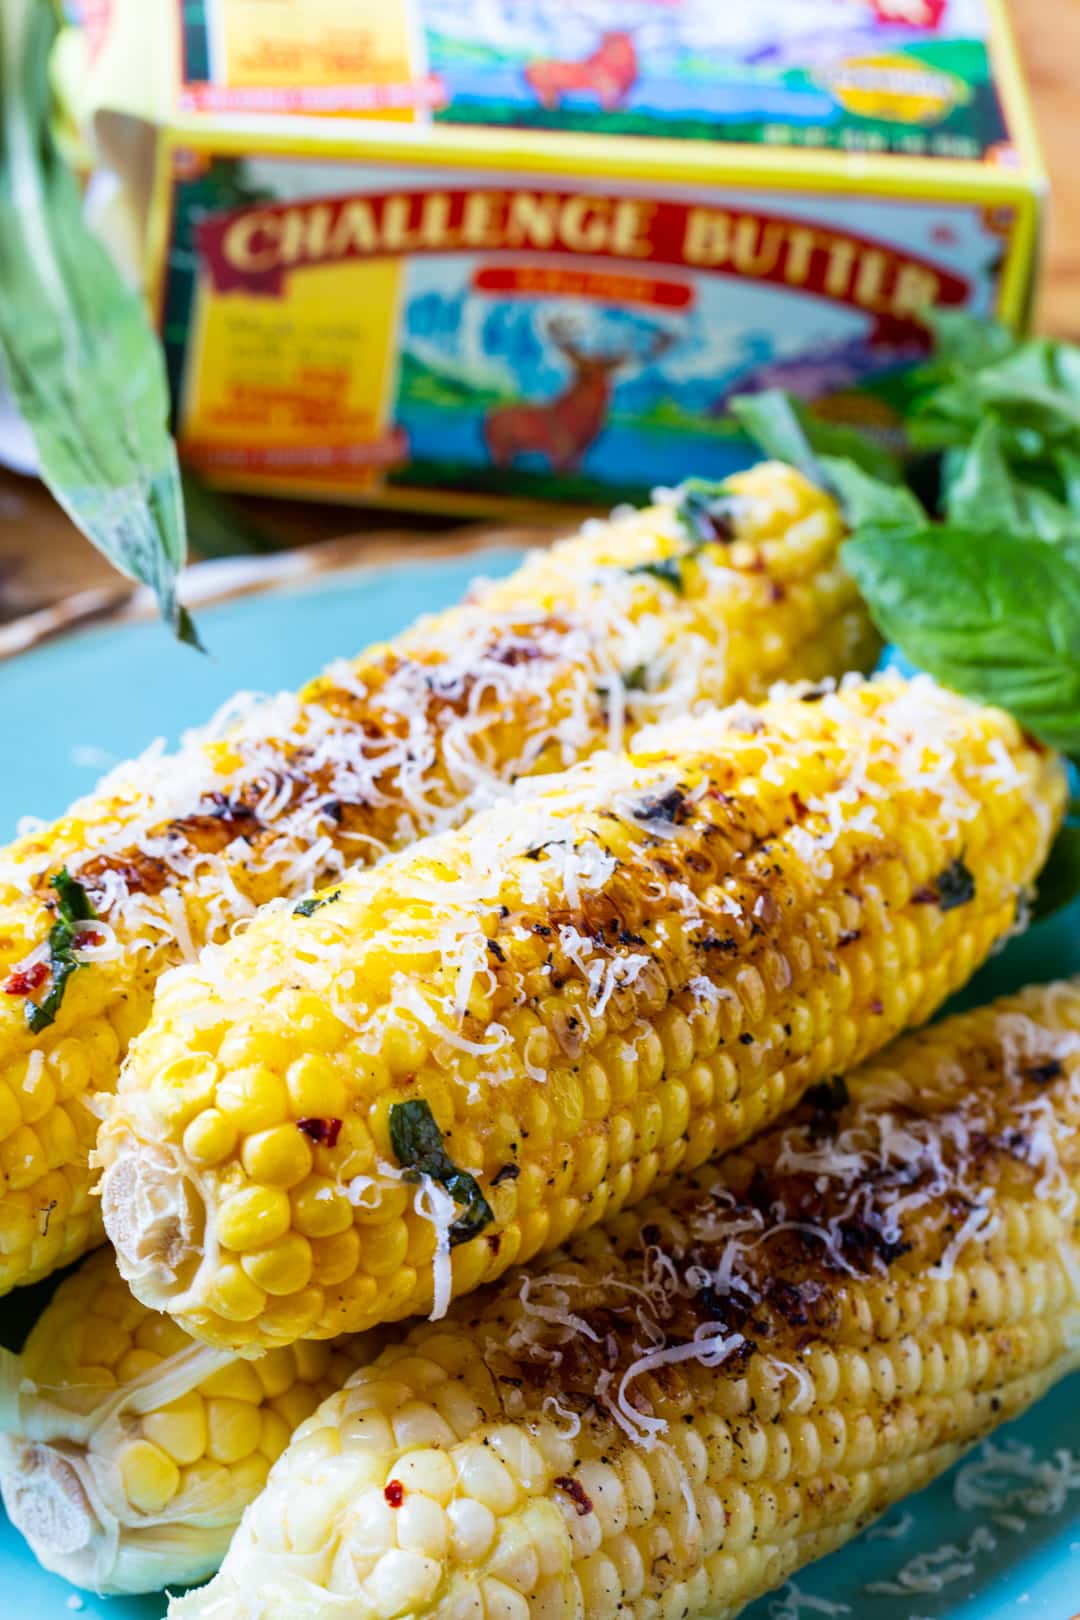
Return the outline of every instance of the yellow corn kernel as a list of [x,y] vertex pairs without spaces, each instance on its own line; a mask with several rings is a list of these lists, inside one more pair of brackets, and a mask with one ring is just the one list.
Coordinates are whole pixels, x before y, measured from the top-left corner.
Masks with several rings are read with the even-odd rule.
[[177,1492],[180,1482],[180,1473],[175,1462],[158,1447],[145,1440],[136,1440],[127,1446],[118,1459],[125,1497],[137,1511],[149,1514],[160,1513]]
[[0,1176],[12,1192],[32,1185],[46,1174],[48,1168],[38,1135],[30,1126],[22,1125],[15,1129],[0,1145]]
[[219,1267],[208,1295],[210,1306],[219,1315],[238,1325],[233,1332],[238,1344],[247,1342],[250,1335],[245,1335],[242,1325],[255,1321],[266,1306],[267,1295],[246,1275],[239,1262],[228,1262]]
[[254,1185],[242,1189],[233,1195],[221,1209],[218,1227],[219,1238],[226,1247],[237,1252],[251,1250],[279,1239],[290,1229],[291,1214],[288,1196],[278,1188]]
[[[508,1278],[390,1342],[325,1401],[283,1455],[209,1586],[172,1602],[169,1620],[230,1620],[257,1588],[263,1620],[316,1620],[349,1604],[380,1620],[458,1612],[508,1620],[616,1620],[734,1614],[925,1483],[1080,1363],[1080,1349],[1061,1301],[1075,1298],[1067,1256],[1080,1186],[1080,979],[1030,990],[911,1036],[848,1078],[848,1102],[829,1094],[795,1111],[719,1163],[583,1236],[526,1275]],[[1058,1179],[1014,1151],[1035,1117]],[[579,1332],[566,1356],[566,1298],[585,1322],[611,1325],[610,1342]],[[985,1219],[957,1225],[976,1169]],[[744,1298],[755,1299],[753,1339],[741,1330]],[[730,1314],[715,1279],[731,1265]],[[786,1238],[795,1215],[804,1237]]]
[[261,1429],[260,1413],[250,1403],[214,1397],[206,1402],[207,1450],[212,1460],[226,1464],[234,1463],[247,1456],[258,1447]]
[[342,1118],[345,1112],[347,1100],[344,1083],[336,1073],[333,1064],[317,1054],[308,1052],[291,1063],[286,1073],[286,1082],[291,1112],[295,1118]]
[[351,1226],[337,1235],[311,1239],[314,1281],[321,1287],[327,1288],[345,1280],[353,1275],[358,1268],[360,1252],[360,1241],[358,1233]]
[[213,1096],[214,1103],[235,1122],[239,1130],[247,1134],[265,1130],[280,1123],[285,1117],[287,1110],[287,1096],[283,1080],[264,1064],[255,1064],[232,1070]]
[[173,1459],[178,1464],[189,1464],[198,1460],[207,1449],[207,1423],[203,1400],[198,1392],[192,1392],[145,1416],[142,1421],[142,1429],[145,1436]]
[[151,1372],[160,1366],[162,1358],[154,1352],[138,1348],[132,1348],[123,1355],[117,1364],[116,1371],[117,1381],[124,1383],[131,1382]]
[[311,1277],[313,1266],[311,1244],[300,1233],[291,1231],[254,1253],[244,1255],[241,1263],[247,1275],[265,1293],[273,1296],[296,1294],[305,1287]]
[[246,1173],[253,1181],[288,1188],[305,1180],[312,1170],[312,1150],[302,1131],[291,1123],[274,1127],[247,1137],[243,1147],[242,1160]]
[[310,1238],[325,1238],[335,1236],[352,1228],[354,1216],[353,1209],[345,1192],[327,1178],[313,1177],[292,1195],[292,1219],[298,1231]]
[[220,1371],[209,1376],[200,1383],[200,1393],[209,1396],[218,1396],[250,1402],[257,1405],[262,1403],[264,1395],[263,1388],[250,1362],[236,1360],[232,1362]]
[[186,1127],[183,1139],[185,1152],[195,1164],[208,1166],[219,1163],[230,1156],[236,1145],[238,1134],[237,1122],[217,1108],[207,1108],[197,1114]]
[[0,1141],[6,1139],[19,1127],[22,1117],[16,1097],[6,1071],[0,1074]]
[[12,1077],[13,1090],[23,1122],[28,1125],[35,1125],[49,1114],[56,1101],[56,1088],[47,1066],[39,1061],[35,1063],[29,1057],[17,1066],[19,1072],[17,1080]]

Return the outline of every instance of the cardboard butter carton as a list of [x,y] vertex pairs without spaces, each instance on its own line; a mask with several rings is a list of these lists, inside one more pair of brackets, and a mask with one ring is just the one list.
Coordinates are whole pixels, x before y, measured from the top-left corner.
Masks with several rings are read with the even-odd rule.
[[1024,322],[1031,295],[1044,182],[1005,16],[997,0],[563,0],[195,0],[137,8],[143,38],[153,8],[156,42],[139,77],[131,65],[133,0],[119,1],[85,33],[94,105],[159,130],[148,211],[148,284],[167,350],[182,455],[208,477],[230,487],[466,510],[539,500],[609,505],[692,474],[721,477],[753,456],[726,409],[733,393],[786,386],[832,417],[891,425],[890,383],[927,348],[926,308],[953,305]]

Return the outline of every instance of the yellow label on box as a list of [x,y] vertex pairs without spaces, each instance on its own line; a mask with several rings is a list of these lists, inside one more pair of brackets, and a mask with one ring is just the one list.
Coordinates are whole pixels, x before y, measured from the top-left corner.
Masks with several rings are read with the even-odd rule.
[[178,104],[184,110],[207,112],[372,113],[392,120],[413,118],[415,107],[430,105],[441,93],[423,67],[424,54],[412,0],[379,0],[378,4],[358,4],[353,0],[219,0],[196,0],[185,7],[182,28],[182,58]]
[[371,488],[378,467],[401,459],[400,436],[386,430],[391,387],[396,361],[395,337],[402,268],[399,260],[382,259],[356,265],[326,264],[297,279],[288,299],[274,300],[237,291],[222,295],[206,284],[200,287],[191,328],[190,388],[182,408],[187,459],[194,465],[210,469],[264,472],[269,476],[307,480],[333,476],[358,489]]

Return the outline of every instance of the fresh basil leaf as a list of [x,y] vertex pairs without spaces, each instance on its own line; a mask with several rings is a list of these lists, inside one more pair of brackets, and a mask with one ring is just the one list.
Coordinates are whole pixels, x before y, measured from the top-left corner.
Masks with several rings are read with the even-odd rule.
[[62,1003],[68,980],[81,965],[75,954],[79,925],[95,918],[96,914],[82,885],[70,876],[65,868],[60,870],[52,880],[52,886],[57,897],[57,917],[48,935],[50,988],[39,1003],[27,998],[25,1005],[25,1019],[32,1033],[39,1033],[53,1024]]
[[1037,881],[1036,899],[1032,912],[1032,921],[1040,921],[1054,914],[1080,897],[1080,826],[1068,824],[1059,830],[1046,863]]
[[1058,446],[1053,453],[1053,461],[1055,470],[1060,482],[1063,498],[1068,506],[1076,513],[1080,515],[1080,447],[1075,449],[1067,446]]
[[181,638],[198,645],[193,625],[177,600],[177,577],[186,555],[185,522],[175,448],[167,429],[168,395],[163,358],[138,295],[127,287],[83,219],[79,189],[57,150],[50,124],[48,57],[57,29],[57,8],[40,0],[5,0],[0,7],[0,370],[34,438],[43,478],[74,522],[120,571],[154,590],[163,617]]
[[838,498],[850,526],[856,528],[865,525],[924,527],[929,520],[926,510],[913,492],[904,486],[885,482],[868,474],[853,462],[839,457],[822,456],[820,460],[830,486]]
[[843,547],[843,560],[855,579],[879,630],[913,663],[956,691],[1009,710],[1023,726],[1047,743],[1068,752],[1080,751],[1080,566],[1056,547],[998,530],[978,531],[944,524],[915,532],[880,527],[860,529]]
[[677,490],[676,517],[688,535],[694,547],[709,543],[728,543],[736,537],[733,516],[738,501],[727,488],[726,483],[698,478],[691,478],[684,481]]
[[954,451],[946,460],[946,513],[949,521],[974,529],[1005,529],[1013,533],[1031,535],[1047,541],[1080,547],[1080,511],[1075,512],[1037,485],[1025,482],[1011,470],[1006,458],[1002,430],[998,421],[987,417],[977,431],[967,452]]
[[848,459],[869,475],[887,482],[898,483],[900,474],[897,459],[874,441],[855,430],[816,418],[794,397],[777,388],[736,397],[731,401],[731,410],[744,430],[769,457],[789,463],[821,487],[828,487],[828,478],[820,458],[826,455]]
[[737,396],[731,400],[731,410],[742,428],[769,457],[789,463],[815,483],[823,486],[826,478],[790,395],[780,390],[770,389],[754,394]]
[[442,1136],[426,1100],[418,1098],[390,1105],[389,1130],[393,1152],[410,1179],[427,1176],[443,1185],[463,1211],[449,1228],[449,1240],[452,1247],[470,1240],[494,1219],[494,1213],[473,1176],[455,1166],[446,1151]]
[[980,425],[968,450],[947,464],[945,502],[947,519],[959,525],[980,529],[1002,526],[1018,531],[1023,526],[1002,444],[1001,428],[995,420],[988,418]]
[[1049,437],[1073,437],[1080,428],[1080,399],[1058,385],[1050,368],[1037,357],[1019,352],[971,377],[970,386],[975,401],[995,406],[1000,411],[1008,409],[1017,414],[1019,421],[1029,428]]
[[648,575],[667,585],[680,594],[684,593],[685,584],[682,573],[680,559],[676,557],[666,557],[652,561],[649,561],[629,567],[626,572],[631,575]]
[[65,868],[59,871],[52,881],[52,886],[57,896],[58,915],[67,925],[72,926],[78,922],[94,919],[96,915],[85,889],[78,881],[72,878]]
[[329,894],[320,896],[316,895],[306,897],[295,904],[292,909],[293,915],[309,918],[322,908],[335,902],[340,899],[341,890],[337,889]]
[[927,365],[948,366],[956,365],[969,370],[1002,358],[1017,346],[1017,340],[1011,330],[1002,323],[970,311],[938,306],[932,306],[923,312],[921,318],[934,335],[935,359]]

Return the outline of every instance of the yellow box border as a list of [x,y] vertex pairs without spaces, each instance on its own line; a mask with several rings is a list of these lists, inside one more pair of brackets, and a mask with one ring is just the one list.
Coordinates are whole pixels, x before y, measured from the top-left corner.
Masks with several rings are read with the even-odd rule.
[[[1005,0],[988,0],[988,51],[1017,163],[1012,167],[985,161],[854,153],[804,148],[782,149],[750,144],[452,124],[407,124],[300,116],[180,115],[159,133],[146,235],[148,300],[159,327],[162,321],[167,248],[171,232],[173,157],[179,150],[227,156],[281,156],[484,173],[665,189],[697,186],[751,192],[761,189],[850,197],[865,193],[882,198],[1013,208],[1015,217],[999,282],[997,314],[1021,330],[1030,322],[1048,182]],[[357,503],[442,511],[455,516],[512,512],[531,517],[552,511],[551,506],[525,498],[386,487],[356,494]],[[342,487],[247,475],[213,474],[220,487],[342,501],[350,499]]]

